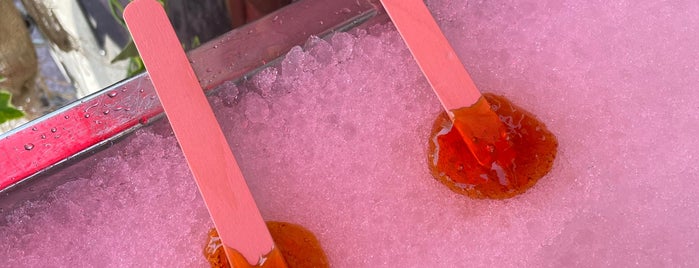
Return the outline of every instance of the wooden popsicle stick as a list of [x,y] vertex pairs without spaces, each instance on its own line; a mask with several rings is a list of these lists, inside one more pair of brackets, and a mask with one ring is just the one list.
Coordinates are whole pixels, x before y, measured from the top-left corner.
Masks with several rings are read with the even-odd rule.
[[[497,115],[492,110],[475,85],[468,73],[422,0],[381,0],[383,5],[435,93],[467,145],[480,164],[490,167],[494,159],[494,155],[498,149],[503,149],[503,143],[498,141],[506,132]],[[462,118],[459,122],[455,121],[455,110],[466,107],[470,107],[474,110],[480,111],[472,118]]]
[[251,264],[255,265],[264,260],[274,247],[273,240],[263,220],[234,157],[199,83],[191,67],[162,6],[154,0],[137,0],[130,3],[124,11],[124,18],[158,95],[210,214],[221,238],[223,245],[238,252]]
[[421,0],[380,0],[392,20],[428,81],[435,92],[446,111],[452,110],[464,107],[468,107],[477,102],[481,95],[468,73],[425,5]]

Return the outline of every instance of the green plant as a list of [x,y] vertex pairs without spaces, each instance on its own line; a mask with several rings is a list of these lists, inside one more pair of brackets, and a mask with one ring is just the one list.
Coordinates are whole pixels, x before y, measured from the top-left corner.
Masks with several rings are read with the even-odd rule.
[[[125,60],[129,60],[129,64],[127,70],[127,77],[131,77],[141,72],[145,71],[145,67],[136,47],[132,39],[130,40],[122,50],[110,63],[113,63]],[[124,7],[119,0],[109,0],[109,5],[112,16],[125,28],[127,28],[126,24],[123,18]],[[195,36],[191,42],[190,48],[194,48],[200,45],[199,37]],[[157,0],[165,8],[167,5],[167,0]],[[183,48],[187,46],[182,44]]]
[[[134,43],[133,40],[130,40],[120,53],[110,62],[113,63],[125,60],[129,60],[129,64],[127,68],[127,77],[131,77],[141,72],[145,71],[145,67]],[[127,28],[126,24],[123,18],[124,7],[119,0],[109,0],[109,5],[110,11],[115,20],[121,24],[125,28]],[[166,0],[158,0],[165,8]]]
[[[6,122],[10,120],[21,118],[25,115],[22,111],[18,109],[11,104],[11,98],[12,96],[10,92],[0,89],[0,124]],[[0,76],[0,83],[6,79]]]

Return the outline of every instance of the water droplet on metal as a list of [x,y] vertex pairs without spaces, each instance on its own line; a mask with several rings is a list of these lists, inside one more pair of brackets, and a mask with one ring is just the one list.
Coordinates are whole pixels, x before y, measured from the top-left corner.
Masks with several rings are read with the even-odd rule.
[[144,91],[144,89],[142,88],[138,90],[140,91],[138,92],[143,93]]
[[30,143],[24,145],[25,150],[32,150],[34,148],[34,144]]
[[33,126],[32,131],[37,131],[37,129],[38,128],[34,127]]
[[65,115],[64,117],[65,119],[69,119],[71,117],[69,115]]
[[111,98],[112,98],[117,96],[118,92],[114,91],[110,92],[106,95]]
[[51,132],[54,133],[58,130],[54,127],[55,128],[51,128]]
[[105,110],[103,113],[105,115],[107,115],[111,112],[109,110]]
[[46,135],[44,134],[42,134],[41,137],[41,139],[46,139]]
[[218,48],[218,45],[214,45],[213,48],[216,49]]
[[90,116],[90,114],[85,114],[84,116],[85,118],[89,118]]

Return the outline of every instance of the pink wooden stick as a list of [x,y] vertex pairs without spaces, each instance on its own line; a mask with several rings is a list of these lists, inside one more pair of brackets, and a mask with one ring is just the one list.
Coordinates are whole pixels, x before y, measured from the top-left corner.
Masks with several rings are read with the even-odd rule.
[[[484,166],[490,167],[498,150],[504,150],[509,143],[497,140],[503,139],[506,130],[495,113],[485,99],[480,103],[481,95],[464,67],[422,0],[380,0],[437,96],[475,158]],[[470,107],[471,113],[468,118],[461,118],[457,120],[453,111],[464,107]]]
[[421,0],[380,0],[414,57],[446,111],[471,106],[482,96],[473,81],[437,24],[429,11]]
[[136,0],[128,5],[124,11],[124,17],[172,127],[216,227],[224,245],[236,250],[242,254],[250,264],[257,264],[261,257],[273,250],[273,241],[256,205],[227,142],[169,21],[161,5],[154,0]]

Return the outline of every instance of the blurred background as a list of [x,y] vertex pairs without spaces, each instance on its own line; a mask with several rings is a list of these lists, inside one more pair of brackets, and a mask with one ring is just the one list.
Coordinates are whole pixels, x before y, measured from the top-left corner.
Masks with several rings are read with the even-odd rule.
[[[121,13],[130,0],[0,0],[0,133],[4,133],[29,121],[143,71],[143,66],[121,17]],[[180,0],[158,0],[163,4],[185,50],[189,50],[234,28],[255,20],[292,2],[292,0],[206,0],[202,1]]]

